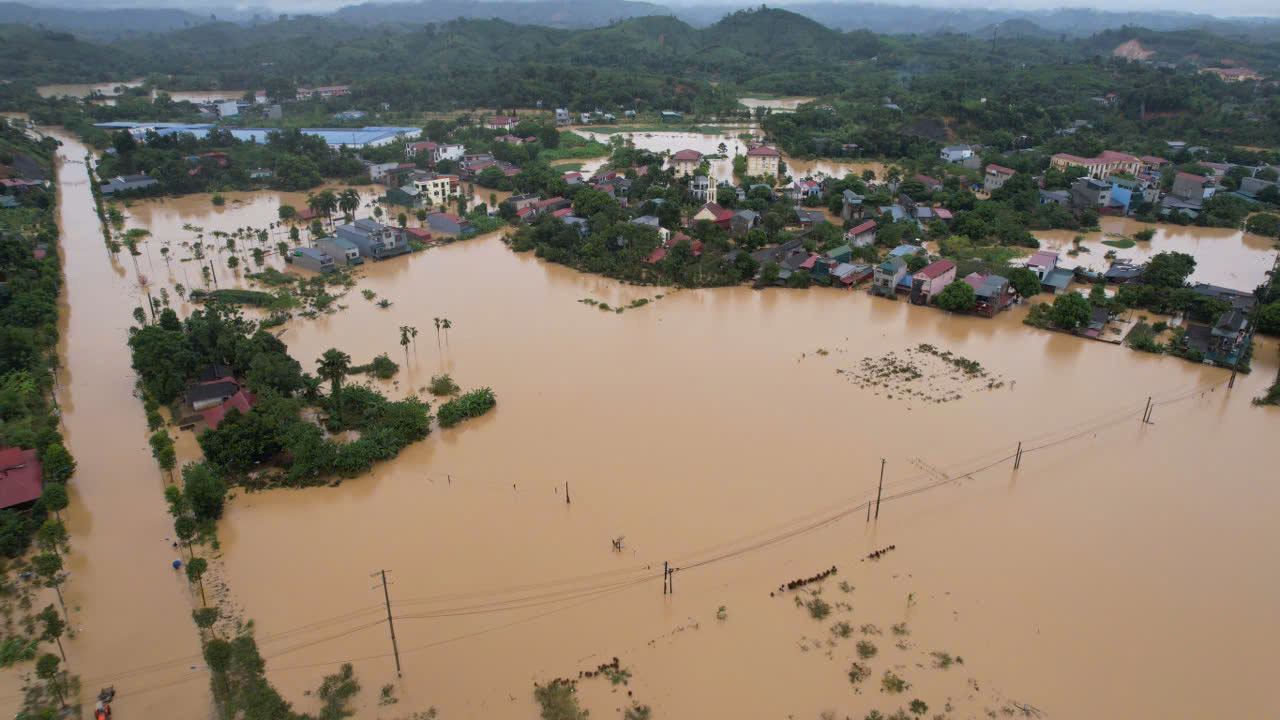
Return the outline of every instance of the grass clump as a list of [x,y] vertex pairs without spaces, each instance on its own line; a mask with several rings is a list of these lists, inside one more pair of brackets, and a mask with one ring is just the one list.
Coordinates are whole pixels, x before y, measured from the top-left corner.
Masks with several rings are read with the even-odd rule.
[[910,633],[905,622],[900,622],[891,627],[892,632],[896,635],[901,636],[909,635]]
[[461,389],[448,373],[444,373],[439,375],[433,375],[430,382],[429,389],[430,393],[435,396],[445,396],[457,394]]
[[814,619],[821,620],[828,616],[832,611],[831,607],[826,601],[819,597],[814,597],[809,602],[805,603],[805,607],[809,610],[810,614]]
[[872,658],[878,653],[878,649],[874,643],[866,640],[861,640],[856,643],[856,648],[859,658],[866,660]]
[[603,672],[604,676],[609,679],[612,685],[624,684],[631,678],[631,672],[625,668],[608,667]]
[[885,691],[891,694],[897,694],[902,692],[909,687],[909,684],[890,670],[886,670],[882,678],[882,686]]
[[535,686],[535,699],[540,707],[540,717],[544,720],[584,720],[588,719],[588,713],[582,710],[577,699],[575,688],[567,683],[554,682],[545,686]]
[[832,626],[831,630],[832,634],[842,638],[848,638],[853,633],[854,629],[849,623],[842,621]]
[[496,398],[493,391],[489,388],[481,388],[467,393],[440,406],[437,415],[441,427],[451,427],[467,419],[478,417],[486,413],[496,405]]
[[860,628],[860,632],[865,635],[881,635],[882,631],[874,624],[863,624]]
[[919,699],[913,699],[909,706],[910,712],[916,715],[921,715],[928,711],[928,704]]
[[1136,244],[1133,240],[1126,238],[1119,239],[1113,239],[1100,241],[1105,245],[1120,249],[1126,249],[1134,247]]
[[871,675],[872,669],[855,661],[851,666],[848,674],[851,684],[857,685]]
[[934,667],[940,669],[948,669],[954,661],[954,660],[950,654],[945,652],[933,652],[931,654],[934,659]]
[[850,593],[854,591],[854,586],[850,585],[847,581],[841,581],[838,586],[841,591],[845,593]]

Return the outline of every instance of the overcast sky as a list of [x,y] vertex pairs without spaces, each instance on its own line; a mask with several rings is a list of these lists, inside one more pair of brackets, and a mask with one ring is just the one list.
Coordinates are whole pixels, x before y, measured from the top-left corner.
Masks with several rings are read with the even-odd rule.
[[[945,0],[878,0],[883,4],[941,7],[1010,8],[1032,10],[1065,7],[1083,7],[1115,11],[1133,10],[1189,12],[1221,16],[1280,16],[1280,0],[1222,0],[1208,4],[1200,0],[1163,0],[1156,4],[1148,0],[972,0],[961,2]],[[329,12],[345,5],[358,4],[364,0],[276,0],[241,2],[222,0],[108,0],[96,2],[92,0],[16,0],[32,6],[57,7],[81,6],[98,7],[159,7],[180,8],[199,13],[208,12],[215,8],[255,9],[264,7],[277,12]],[[759,2],[753,3],[740,0],[646,0],[656,4],[674,7],[691,5],[758,6]],[[827,0],[774,0],[769,6],[784,7],[788,4],[831,1]],[[590,0],[567,0],[571,2],[590,2]],[[398,0],[376,0],[384,3]]]

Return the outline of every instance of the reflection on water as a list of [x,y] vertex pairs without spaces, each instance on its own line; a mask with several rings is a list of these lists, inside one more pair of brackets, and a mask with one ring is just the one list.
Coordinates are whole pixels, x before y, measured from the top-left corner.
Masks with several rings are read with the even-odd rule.
[[[1277,372],[1274,343],[1259,349],[1252,376],[1157,407],[1151,427],[1137,422],[1145,400],[1226,380],[1222,370],[1025,327],[1025,305],[989,321],[838,291],[681,290],[628,286],[512,253],[494,235],[365,266],[359,283],[393,302],[385,311],[353,293],[344,312],[283,327],[291,352],[308,370],[325,348],[341,347],[359,362],[385,351],[403,365],[387,393],[405,396],[446,370],[464,387],[492,386],[500,404],[486,417],[432,435],[369,474],[335,487],[238,495],[218,528],[231,602],[256,622],[271,679],[301,711],[319,708],[304,693],[339,662],[353,658],[363,686],[358,718],[380,717],[369,690],[397,680],[369,571],[388,568],[405,678],[396,689],[406,711],[436,705],[445,717],[534,717],[530,683],[619,658],[633,671],[633,696],[668,717],[865,715],[892,703],[849,693],[850,644],[802,654],[800,638],[829,638],[828,627],[770,593],[780,582],[834,565],[854,587],[855,622],[910,623],[914,647],[964,655],[965,668],[944,673],[883,641],[881,659],[902,666],[913,692],[933,704],[968,696],[970,676],[1061,717],[1246,715],[1269,699],[1255,672],[1273,656],[1280,577],[1262,571],[1279,541],[1280,486],[1256,480],[1275,460],[1259,439],[1277,415],[1248,403]],[[123,341],[137,295],[134,263],[105,256],[77,159],[84,149],[68,142],[62,184],[67,277],[62,396],[71,448],[81,462],[71,514],[75,603],[85,631],[68,646],[87,678],[197,652],[186,583],[168,572],[167,520]],[[839,370],[923,343],[952,351],[1016,382],[942,405],[921,404],[850,384]],[[295,193],[230,194],[222,209],[203,196],[132,204],[129,223],[154,230],[137,263],[156,285],[181,282],[180,268],[167,269],[157,248],[189,222],[211,231],[264,226]],[[142,695],[131,717],[206,715],[207,678],[190,661],[164,663],[172,679],[197,679]],[[951,477],[952,484],[887,505],[869,530],[860,512],[775,543],[763,543],[875,494],[880,457],[887,458],[886,495]],[[1005,464],[973,476],[965,473],[1027,445],[1073,436],[1075,440],[1029,454],[1016,474]],[[621,704],[608,685],[584,685],[583,701],[598,714]],[[588,297],[616,306],[661,295],[646,307],[614,315],[577,302]],[[679,567],[675,595],[662,595],[655,569],[667,560]],[[892,542],[899,550],[881,563],[858,563],[858,557]],[[421,329],[408,354],[397,343],[401,324]],[[454,323],[447,337],[432,338],[434,316]],[[772,693],[741,692],[744,686],[786,688]],[[195,446],[184,432],[180,450],[189,458]]]

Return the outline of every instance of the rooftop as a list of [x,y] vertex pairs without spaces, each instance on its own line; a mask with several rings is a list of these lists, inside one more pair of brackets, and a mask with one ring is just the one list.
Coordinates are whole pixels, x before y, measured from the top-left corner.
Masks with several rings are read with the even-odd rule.
[[0,450],[0,508],[6,508],[32,501],[40,497],[43,489],[42,466],[34,449],[7,447]]

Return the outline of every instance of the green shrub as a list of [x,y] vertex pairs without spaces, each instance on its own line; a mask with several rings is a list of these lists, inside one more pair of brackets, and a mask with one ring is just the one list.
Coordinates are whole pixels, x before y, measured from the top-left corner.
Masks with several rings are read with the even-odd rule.
[[453,395],[459,392],[460,388],[448,373],[437,375],[433,375],[428,389],[432,395],[439,396]]
[[451,427],[465,420],[483,415],[496,405],[496,398],[491,388],[481,388],[467,393],[440,406],[437,415],[441,427]]

